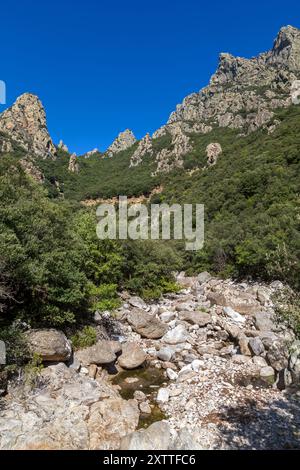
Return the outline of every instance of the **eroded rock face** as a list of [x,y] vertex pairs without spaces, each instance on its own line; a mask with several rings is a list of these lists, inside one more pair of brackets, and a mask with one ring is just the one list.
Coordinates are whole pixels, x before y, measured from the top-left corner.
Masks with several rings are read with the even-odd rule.
[[41,158],[55,158],[56,154],[56,149],[48,132],[45,112],[42,104],[38,97],[29,93],[25,93],[18,98],[12,107],[4,111],[0,116],[0,131],[5,133],[27,151]]
[[183,131],[181,125],[176,125],[173,130],[171,144],[169,148],[163,148],[156,156],[157,168],[156,173],[169,172],[176,168],[181,168],[183,165],[183,158],[192,148],[190,144],[190,139]]
[[108,157],[112,157],[116,154],[129,148],[136,142],[136,139],[134,135],[131,130],[127,129],[125,131],[121,132],[115,140],[109,147],[106,152],[106,153]]
[[24,158],[20,160],[20,163],[25,173],[32,177],[35,181],[39,183],[43,183],[44,179],[44,175],[43,174],[37,166],[36,166],[33,158],[28,156],[29,157]]
[[153,154],[153,149],[152,140],[148,132],[145,137],[140,141],[137,148],[133,154],[130,161],[130,167],[134,166],[138,166],[141,162],[142,164],[143,158],[147,155],[152,156]]
[[216,164],[218,158],[222,153],[222,148],[220,144],[218,143],[212,143],[208,145],[206,149],[207,159],[208,165],[211,166]]
[[26,335],[30,350],[34,353],[38,354],[44,362],[64,362],[69,360],[71,356],[72,350],[71,344],[66,337],[63,332],[53,329],[46,329],[42,330],[33,330],[29,331]]
[[74,173],[79,173],[79,164],[76,153],[73,153],[70,157],[69,161],[68,170],[69,172]]

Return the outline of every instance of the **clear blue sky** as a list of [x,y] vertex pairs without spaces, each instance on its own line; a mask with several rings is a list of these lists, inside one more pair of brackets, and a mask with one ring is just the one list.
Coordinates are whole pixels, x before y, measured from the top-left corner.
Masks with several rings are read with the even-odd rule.
[[22,92],[32,92],[40,97],[47,111],[48,127],[55,142],[62,138],[71,150],[80,154],[95,147],[104,150],[119,132],[129,126],[139,139],[148,131],[152,132],[166,122],[170,113],[185,96],[205,86],[216,67],[219,52],[230,52],[236,55],[250,57],[271,47],[273,40],[281,26],[289,24],[300,27],[300,0],[253,0],[249,2],[235,1],[158,0],[146,1],[140,0],[114,1],[88,0],[12,1],[1,2],[0,11],[1,22],[0,31],[1,50],[0,77],[7,85],[7,105],[11,104]]

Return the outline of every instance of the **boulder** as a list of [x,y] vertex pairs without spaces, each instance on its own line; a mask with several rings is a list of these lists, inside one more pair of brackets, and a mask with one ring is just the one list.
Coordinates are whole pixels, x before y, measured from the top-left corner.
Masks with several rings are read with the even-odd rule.
[[273,368],[269,366],[265,367],[263,367],[260,371],[260,376],[262,379],[270,384],[273,384],[275,380],[275,372]]
[[142,348],[136,343],[132,342],[133,343],[125,343],[122,348],[122,353],[118,360],[119,365],[123,368],[126,369],[134,369],[140,366],[144,363],[146,359],[146,355]]
[[162,341],[168,344],[174,344],[183,343],[187,340],[189,336],[187,331],[184,326],[181,324],[170,330],[163,336]]
[[276,341],[272,344],[271,344],[267,353],[267,360],[269,363],[277,372],[288,367],[288,359],[289,355],[287,346],[285,345],[280,341]]
[[211,322],[211,317],[208,313],[196,311],[181,311],[179,315],[180,320],[181,320],[185,321],[194,325],[199,325],[200,327],[204,327]]
[[137,296],[133,296],[135,297],[131,297],[128,299],[128,303],[132,306],[139,309],[145,310],[147,309],[147,305],[144,301],[144,300]]
[[252,350],[253,355],[258,356],[262,355],[265,351],[265,349],[263,343],[259,337],[249,338],[249,345],[251,352]]
[[151,339],[158,339],[162,337],[166,333],[168,326],[162,322],[158,319],[157,319],[155,315],[151,315],[143,310],[135,309],[128,314],[127,319],[128,323],[132,326],[133,330],[138,333],[143,337]]
[[162,348],[158,351],[157,356],[160,360],[169,362],[172,358],[174,355],[174,350],[170,347],[167,346]]
[[261,331],[274,331],[275,327],[275,325],[270,314],[266,312],[257,312],[254,316],[256,328]]
[[153,451],[160,450],[166,450],[169,448],[171,435],[170,434],[170,428],[168,423],[163,421],[155,422],[146,429],[141,429],[129,435],[124,437],[121,441],[120,450],[149,450]]
[[91,364],[102,365],[108,364],[114,362],[116,359],[116,355],[115,351],[117,348],[118,343],[106,340],[100,340],[94,345],[90,347],[85,348],[75,352],[74,357],[82,364],[86,366]]
[[141,412],[141,413],[145,414],[149,414],[148,415],[152,413],[152,410],[150,404],[146,401],[144,402],[139,403],[139,408]]
[[71,344],[66,337],[63,332],[53,329],[43,329],[39,330],[32,330],[26,333],[26,337],[28,342],[29,347],[31,352],[37,354],[42,358],[43,362],[65,362],[69,360],[71,356],[72,352]]
[[106,400],[95,403],[91,406],[89,417],[87,421],[87,427],[90,437],[90,450],[97,450],[118,449],[122,438],[131,433],[137,428],[140,414],[137,400],[124,400],[121,398],[111,398]]

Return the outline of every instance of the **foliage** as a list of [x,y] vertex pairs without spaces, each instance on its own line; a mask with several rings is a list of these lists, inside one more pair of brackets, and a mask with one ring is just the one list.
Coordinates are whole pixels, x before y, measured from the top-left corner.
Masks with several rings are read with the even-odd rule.
[[42,357],[36,353],[34,353],[30,362],[27,363],[24,368],[24,376],[25,382],[28,386],[33,387],[37,386],[39,382],[39,378],[40,374],[43,369]]
[[77,332],[76,334],[71,337],[72,344],[75,349],[83,348],[92,346],[96,343],[97,335],[95,328],[91,326],[85,326],[82,330]]

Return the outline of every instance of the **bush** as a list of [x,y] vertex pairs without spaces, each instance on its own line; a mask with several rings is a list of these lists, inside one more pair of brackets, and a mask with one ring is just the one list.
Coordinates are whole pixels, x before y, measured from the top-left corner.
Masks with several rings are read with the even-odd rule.
[[92,346],[96,343],[97,335],[95,328],[94,328],[90,326],[85,326],[83,329],[71,337],[72,344],[75,349],[83,348]]

